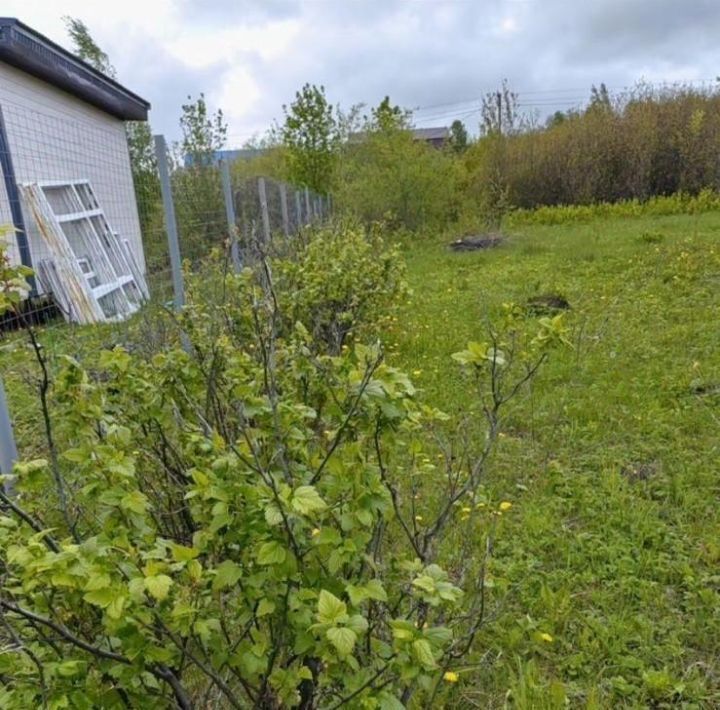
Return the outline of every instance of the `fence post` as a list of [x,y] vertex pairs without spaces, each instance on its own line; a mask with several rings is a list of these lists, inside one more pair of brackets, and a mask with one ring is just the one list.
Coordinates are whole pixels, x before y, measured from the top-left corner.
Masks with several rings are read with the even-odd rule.
[[302,224],[302,213],[301,196],[299,191],[295,189],[295,203],[297,222],[297,231],[301,230]]
[[306,217],[306,224],[309,224],[312,220],[312,215],[309,189],[306,186],[305,191],[305,195]]
[[154,135],[155,150],[160,180],[161,189],[172,274],[174,297],[174,305],[176,310],[182,309],[185,301],[184,292],[184,285],[179,247],[177,226],[169,174],[167,148],[165,139],[163,135]]
[[231,258],[235,272],[239,273],[242,267],[239,253],[238,236],[238,231],[230,177],[229,164],[227,160],[221,160],[221,174],[223,186],[224,199],[230,240],[230,250]]
[[290,235],[289,222],[288,208],[287,197],[287,189],[285,184],[281,182],[280,187],[280,197],[283,226],[284,233],[286,237]]
[[261,177],[258,180],[258,188],[262,219],[264,236],[266,245],[270,243],[271,236],[269,215],[267,199],[265,178]]
[[[0,473],[7,475],[12,473],[13,466],[18,457],[17,450],[13,433],[12,424],[4,390],[2,379],[0,377]],[[3,485],[4,492],[9,497],[14,495],[14,487],[12,479],[5,479]]]

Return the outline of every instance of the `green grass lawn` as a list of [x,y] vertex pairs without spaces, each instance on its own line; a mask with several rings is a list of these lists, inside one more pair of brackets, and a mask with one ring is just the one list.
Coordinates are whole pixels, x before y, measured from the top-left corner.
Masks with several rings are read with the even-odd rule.
[[[502,520],[491,566],[491,613],[474,660],[460,670],[457,707],[503,707],[509,697],[522,708],[587,707],[720,707],[720,331],[720,213],[699,216],[615,219],[573,225],[528,227],[494,251],[454,254],[440,241],[415,242],[406,249],[412,295],[388,334],[391,361],[412,373],[426,400],[452,413],[472,408],[466,380],[450,357],[470,340],[484,340],[485,323],[499,316],[503,302],[524,303],[531,295],[561,292],[573,306],[566,316],[576,347],[554,352],[529,391],[513,407],[487,482],[496,497],[513,501],[513,508]],[[478,519],[478,540],[486,521]]]
[[[534,382],[512,406],[487,479],[489,497],[514,503],[501,519],[489,572],[489,613],[474,656],[456,670],[460,677],[447,707],[594,708],[639,707],[720,708],[720,390],[720,212],[697,216],[613,219],[573,225],[527,227],[493,251],[457,254],[446,249],[444,240],[419,240],[405,248],[412,294],[385,335],[390,363],[408,370],[425,400],[454,414],[473,409],[465,377],[450,356],[472,340],[483,340],[487,321],[498,318],[505,303],[523,304],[531,295],[560,292],[573,306],[566,316],[574,347],[554,351]],[[37,370],[23,338],[10,338],[0,344],[0,362],[24,457],[42,453],[41,419],[32,392]],[[78,356],[123,340],[112,328],[89,331],[58,326],[42,330],[41,339],[48,353]],[[479,513],[470,522],[480,557],[489,519]]]

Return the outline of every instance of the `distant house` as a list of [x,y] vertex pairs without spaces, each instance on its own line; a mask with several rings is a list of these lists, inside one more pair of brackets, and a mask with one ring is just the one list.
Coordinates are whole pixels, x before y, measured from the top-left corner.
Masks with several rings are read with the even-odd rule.
[[[419,142],[424,142],[436,148],[442,148],[450,140],[450,130],[446,127],[431,127],[429,128],[416,128],[410,129],[413,139]],[[359,143],[365,140],[369,133],[363,131],[350,134],[349,139],[350,143]]]
[[[124,121],[147,121],[149,103],[15,18],[0,18],[0,164],[4,180],[0,187],[0,225],[7,228],[5,236],[12,261],[34,267],[47,255],[46,242],[22,198],[23,186],[33,184],[43,189],[57,223],[61,225],[73,249],[92,232],[96,238],[102,228],[110,228],[118,242],[130,250],[140,268],[144,271],[144,254]],[[81,212],[86,216],[82,220],[72,217]]]
[[417,141],[423,141],[437,148],[443,147],[450,140],[450,130],[446,127],[430,127],[428,128],[420,128],[412,129],[413,138]]

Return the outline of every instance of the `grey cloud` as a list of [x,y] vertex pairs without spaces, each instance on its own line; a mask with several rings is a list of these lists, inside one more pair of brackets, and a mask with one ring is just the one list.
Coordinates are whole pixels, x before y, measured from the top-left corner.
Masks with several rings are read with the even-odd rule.
[[298,36],[282,56],[269,58],[238,48],[233,55],[204,70],[189,70],[156,48],[135,45],[129,50],[113,49],[113,58],[137,52],[119,67],[133,89],[146,92],[154,104],[153,121],[176,131],[179,107],[187,94],[204,90],[209,96],[218,95],[224,82],[231,81],[233,67],[241,67],[254,78],[262,93],[242,122],[230,125],[230,134],[247,134],[282,116],[281,106],[291,101],[295,92],[305,81],[325,85],[330,100],[347,108],[356,103],[376,104],[387,94],[395,102],[411,108],[465,101],[461,106],[421,110],[417,117],[450,124],[454,111],[472,126],[479,122],[479,115],[467,113],[506,76],[527,109],[547,114],[587,99],[591,85],[605,81],[611,88],[632,84],[648,71],[708,77],[720,63],[720,50],[715,46],[720,32],[720,3],[716,0],[595,0],[590,4],[565,0],[493,0],[489,2],[383,0],[344,1],[302,0],[176,0],[175,10],[190,27],[195,23],[203,28],[236,24],[272,31],[273,22],[291,18],[299,24]]
[[219,90],[226,67],[226,62],[218,62],[201,69],[188,67],[163,50],[149,37],[124,37],[121,46],[108,45],[107,50],[115,63],[120,81],[133,91],[151,102],[150,122],[154,131],[164,133],[170,138],[177,138],[179,131],[179,119],[182,105],[190,94],[194,99],[202,92],[209,95]]
[[175,10],[190,22],[213,26],[223,26],[229,24],[255,24],[270,20],[283,20],[300,15],[302,11],[301,0],[175,0]]

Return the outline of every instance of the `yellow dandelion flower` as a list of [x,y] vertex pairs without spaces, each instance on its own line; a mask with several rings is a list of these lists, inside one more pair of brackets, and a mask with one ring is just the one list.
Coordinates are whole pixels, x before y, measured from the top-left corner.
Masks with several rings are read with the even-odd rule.
[[505,501],[501,502],[499,507],[500,511],[506,512],[507,511],[511,509],[512,505],[512,503],[508,501]]
[[443,680],[450,683],[455,683],[459,681],[459,676],[456,672],[450,671],[446,671],[443,676]]
[[542,632],[539,637],[542,641],[547,642],[549,643],[553,641],[553,636],[546,632]]
[[314,528],[311,533],[312,537],[315,537],[319,535],[320,533],[320,529],[318,528]]

